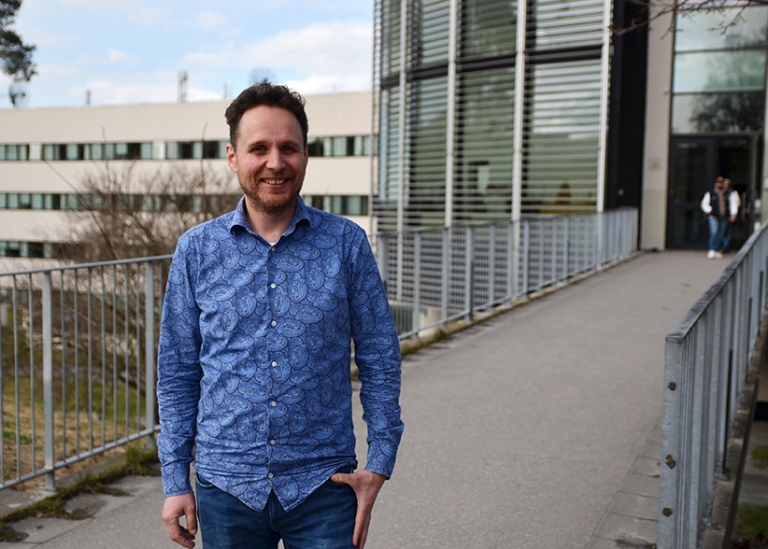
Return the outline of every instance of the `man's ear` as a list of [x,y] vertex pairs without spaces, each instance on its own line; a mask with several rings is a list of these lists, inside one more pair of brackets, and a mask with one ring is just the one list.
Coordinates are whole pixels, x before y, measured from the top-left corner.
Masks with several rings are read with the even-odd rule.
[[227,143],[226,148],[226,152],[227,162],[229,167],[232,172],[237,173],[237,164],[236,151],[231,143]]

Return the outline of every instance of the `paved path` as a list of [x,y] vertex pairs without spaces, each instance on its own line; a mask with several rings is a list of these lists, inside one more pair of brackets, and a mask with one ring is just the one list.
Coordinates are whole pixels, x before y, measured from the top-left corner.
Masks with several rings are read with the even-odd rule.
[[[501,315],[410,356],[405,360],[402,404],[406,430],[393,479],[384,486],[376,507],[367,549],[533,549],[643,547],[655,542],[659,444],[665,335],[722,272],[727,260],[713,261],[698,252],[667,252],[642,256]],[[125,479],[122,485],[132,496],[94,498],[72,506],[100,508],[93,519],[78,522],[31,520],[18,526],[31,534],[23,543],[0,544],[0,549],[30,548],[133,549],[177,547],[167,540],[159,517],[162,501],[159,479]]]

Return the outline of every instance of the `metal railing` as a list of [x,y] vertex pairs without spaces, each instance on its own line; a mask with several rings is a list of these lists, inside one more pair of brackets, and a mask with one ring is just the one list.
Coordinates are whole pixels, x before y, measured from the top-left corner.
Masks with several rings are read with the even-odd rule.
[[718,280],[684,316],[666,337],[664,395],[657,548],[662,549],[691,549],[702,546],[718,483],[724,471],[735,470],[739,464],[726,462],[728,442],[733,430],[753,350],[765,309],[767,291],[768,253],[768,224],[753,234]]
[[505,222],[417,229],[396,233],[378,233],[372,240],[401,339],[410,337],[460,318],[471,318],[475,313],[525,296],[627,257],[637,251],[638,227],[638,212],[633,208],[599,213],[528,218],[518,222]]
[[155,375],[156,333],[169,256],[0,274],[0,405],[2,409],[3,449],[0,453],[0,487],[6,488],[43,475],[46,489],[55,490],[55,470],[157,432],[155,405]]
[[[46,488],[55,489],[55,470],[138,439],[154,435],[157,431],[155,404],[155,365],[157,333],[170,256],[5,273],[0,273],[0,404],[2,408],[3,450],[0,454],[0,489],[43,476]],[[373,235],[371,239],[385,280],[401,340],[427,329],[531,293],[618,260],[636,252],[638,217],[636,210],[620,210],[604,213],[530,219],[517,223],[487,224]]]

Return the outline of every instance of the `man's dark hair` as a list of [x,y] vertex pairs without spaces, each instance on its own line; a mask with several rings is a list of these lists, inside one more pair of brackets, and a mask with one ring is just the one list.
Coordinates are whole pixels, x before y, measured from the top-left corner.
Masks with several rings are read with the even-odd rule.
[[244,113],[252,108],[260,106],[277,107],[285,109],[294,114],[301,128],[304,144],[307,145],[308,131],[308,121],[304,106],[305,102],[301,95],[283,85],[274,85],[268,82],[264,82],[248,88],[241,92],[225,111],[225,117],[230,129],[230,142],[235,148],[238,135],[239,124]]

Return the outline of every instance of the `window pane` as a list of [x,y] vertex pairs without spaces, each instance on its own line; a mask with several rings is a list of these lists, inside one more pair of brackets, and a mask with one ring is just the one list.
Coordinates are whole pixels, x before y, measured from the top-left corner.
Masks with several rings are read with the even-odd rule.
[[562,213],[566,211],[594,211],[597,199],[597,188],[600,104],[600,61],[593,61],[541,65],[533,68],[533,87],[526,101],[523,171],[523,193],[521,207],[523,213]]
[[143,160],[151,160],[153,157],[153,144],[150,142],[140,143],[140,158]]
[[763,90],[765,86],[765,67],[766,59],[764,51],[722,51],[712,52],[679,53],[675,57],[675,63],[673,91],[677,93],[714,92]]
[[494,71],[471,73],[461,77],[459,99],[457,106],[458,128],[456,139],[462,145],[462,152],[454,167],[454,214],[457,221],[465,221],[509,218],[511,213],[514,122],[514,101],[515,71],[511,68]]
[[697,133],[762,131],[764,126],[765,94],[760,92],[744,92],[701,94],[689,94],[675,95],[673,100],[672,133]]
[[534,49],[542,49],[558,47],[574,48],[578,46],[597,45],[601,43],[603,31],[603,0],[572,0],[566,3],[561,0],[539,0],[529,5],[528,23],[527,28],[528,39]]
[[768,22],[768,7],[762,6],[752,6],[745,8],[741,15],[737,15],[742,8],[733,8],[721,10],[699,11],[682,13],[677,16],[675,39],[675,48],[677,52],[692,51],[705,51],[752,47],[764,49],[768,43],[766,37]]
[[491,56],[515,53],[516,45],[516,15],[517,3],[509,0],[466,0],[462,12],[461,52],[462,57],[469,57],[482,55]]

